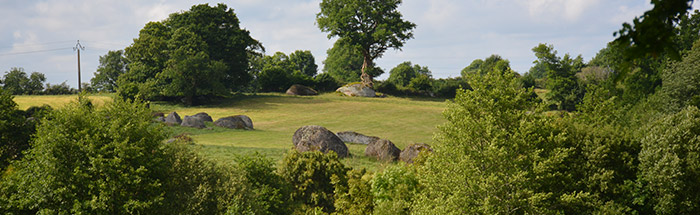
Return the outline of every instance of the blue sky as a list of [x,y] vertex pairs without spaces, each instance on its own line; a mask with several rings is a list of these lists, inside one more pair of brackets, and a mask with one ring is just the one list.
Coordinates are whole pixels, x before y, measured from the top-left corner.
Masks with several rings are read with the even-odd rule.
[[[77,64],[76,53],[72,48],[78,39],[85,48],[81,53],[82,81],[89,82],[98,65],[98,58],[109,50],[118,50],[128,46],[147,22],[164,20],[168,14],[189,9],[193,4],[206,3],[214,4],[221,2],[234,9],[241,22],[241,26],[249,30],[252,36],[262,42],[269,55],[279,51],[289,54],[295,50],[310,50],[314,55],[319,68],[323,67],[322,61],[326,58],[326,50],[331,47],[336,38],[330,39],[315,26],[315,14],[319,12],[319,0],[245,0],[223,1],[161,0],[0,0],[0,13],[4,16],[0,23],[0,70],[3,74],[12,67],[23,67],[28,73],[36,71],[46,74],[49,83],[56,84],[66,81],[70,86],[77,87]],[[437,78],[460,76],[459,71],[475,59],[497,54],[509,60],[514,70],[521,73],[527,72],[536,58],[530,50],[540,43],[552,44],[560,54],[582,55],[588,61],[610,41],[623,22],[628,22],[652,7],[647,0],[405,0],[399,8],[405,19],[417,24],[414,34],[415,38],[408,41],[401,51],[389,50],[375,62],[387,72],[401,62],[408,61],[428,67]],[[386,79],[387,73],[378,79]]]

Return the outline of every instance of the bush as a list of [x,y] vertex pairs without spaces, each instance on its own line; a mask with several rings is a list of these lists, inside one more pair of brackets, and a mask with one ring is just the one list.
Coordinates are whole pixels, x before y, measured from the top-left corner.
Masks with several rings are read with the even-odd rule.
[[336,89],[340,87],[340,83],[329,74],[327,73],[322,73],[317,75],[314,79],[315,84],[314,85],[314,89],[320,92],[332,92],[336,90]]
[[67,82],[63,82],[63,83],[56,85],[46,84],[46,89],[45,87],[44,93],[47,95],[59,95],[72,94],[76,94],[77,90],[72,88],[65,83]]
[[290,74],[289,74],[280,67],[274,67],[266,68],[261,71],[257,78],[258,83],[262,92],[284,92],[294,83]]
[[0,176],[11,161],[21,158],[22,152],[30,147],[29,141],[31,136],[35,131],[34,127],[35,123],[28,121],[23,111],[17,109],[17,105],[13,100],[14,97],[8,92],[0,89]]
[[236,169],[241,171],[243,175],[251,185],[254,193],[257,194],[258,199],[253,200],[265,211],[257,214],[290,214],[292,203],[288,198],[291,189],[290,185],[279,176],[275,172],[272,160],[257,153],[249,155],[236,157]]
[[374,199],[371,190],[371,185],[372,175],[368,173],[364,168],[360,170],[352,170],[347,173],[347,186],[345,186],[339,181],[334,181],[335,187],[335,201],[334,205],[336,209],[335,214],[361,215],[368,214],[372,214],[374,207]]
[[302,204],[298,209],[304,210],[319,207],[326,213],[330,213],[335,210],[334,203],[335,200],[334,195],[334,186],[347,186],[347,181],[346,174],[349,169],[339,160],[337,155],[333,152],[326,154],[317,151],[309,152],[299,152],[295,150],[290,150],[284,158],[280,170],[280,174],[283,179],[292,185],[292,191],[289,200]]
[[399,164],[388,167],[382,171],[377,173],[375,177],[371,181],[371,189],[375,205],[374,214],[409,214],[414,195],[419,191],[419,181],[414,169],[408,166]]
[[223,170],[180,145],[162,143],[166,136],[161,125],[151,123],[150,111],[142,104],[119,100],[98,109],[91,107],[87,98],[80,98],[78,103],[72,103],[63,108],[50,113],[51,120],[45,120],[38,128],[33,146],[22,160],[12,163],[15,170],[4,177],[0,183],[0,207],[7,213],[27,214],[32,213],[91,214],[198,214],[221,214],[227,211],[258,213],[259,208],[252,199],[256,198],[241,175],[229,170]]

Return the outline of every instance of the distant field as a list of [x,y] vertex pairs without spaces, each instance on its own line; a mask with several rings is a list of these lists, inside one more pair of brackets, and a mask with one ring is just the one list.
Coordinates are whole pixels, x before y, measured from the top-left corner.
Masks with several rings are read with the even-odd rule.
[[[231,163],[235,154],[241,154],[258,152],[279,161],[292,146],[291,140],[294,132],[300,127],[306,125],[321,125],[334,132],[347,131],[349,130],[390,140],[401,149],[410,144],[418,142],[431,143],[433,135],[437,130],[436,126],[445,122],[441,114],[445,107],[444,100],[398,98],[350,98],[331,93],[312,97],[289,96],[282,94],[263,94],[240,96],[212,105],[189,107],[164,103],[153,103],[150,108],[166,113],[175,111],[182,117],[202,112],[210,114],[214,120],[223,117],[241,114],[249,116],[253,121],[255,131],[232,130],[216,127],[212,130],[177,127],[167,127],[172,134],[188,133],[197,142],[194,147],[206,156],[223,163]],[[67,97],[18,96],[14,99],[23,109],[33,105],[49,104],[57,108],[74,99],[75,96]],[[348,146],[354,157],[345,160],[348,165],[373,169],[381,165],[363,155],[365,146],[352,144]],[[90,96],[98,104],[110,99],[108,95]]]

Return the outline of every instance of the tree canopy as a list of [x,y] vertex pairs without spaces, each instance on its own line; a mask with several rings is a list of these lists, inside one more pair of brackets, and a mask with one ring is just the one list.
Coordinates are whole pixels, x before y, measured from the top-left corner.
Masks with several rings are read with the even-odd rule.
[[[360,76],[362,72],[363,57],[359,47],[350,43],[345,39],[340,38],[334,43],[333,47],[327,50],[327,57],[323,62],[324,64],[323,71],[342,83],[356,82],[360,80]],[[374,66],[376,65],[372,62],[369,68],[364,71],[371,76],[376,77],[384,73],[384,71],[380,68]]]
[[191,104],[197,103],[197,98],[202,97],[226,95],[232,92],[246,88],[253,76],[249,73],[249,56],[262,49],[261,44],[250,36],[248,31],[240,28],[238,19],[233,11],[224,4],[218,4],[213,7],[206,4],[192,6],[189,11],[171,14],[167,19],[160,22],[150,22],[142,29],[132,45],[125,49],[125,55],[130,64],[129,71],[118,79],[119,93],[127,97],[133,97],[138,96],[147,99],[152,99],[160,97],[168,97],[183,98],[184,103]]
[[318,27],[324,32],[328,32],[328,37],[331,38],[336,36],[347,41],[350,44],[358,46],[363,57],[362,72],[365,75],[367,69],[372,65],[373,60],[382,56],[385,51],[390,48],[396,49],[400,49],[408,39],[413,38],[413,30],[416,26],[415,24],[402,19],[402,15],[397,9],[402,0],[378,0],[374,1],[354,0],[323,0],[320,4],[321,11],[317,15],[317,19]]
[[112,92],[116,92],[117,88],[117,81],[120,75],[124,74],[128,69],[128,62],[124,56],[124,50],[118,50],[116,51],[108,51],[108,53],[103,56],[100,56],[99,61],[99,65],[96,72],[95,71],[94,76],[91,80],[91,84],[95,89],[97,91]]

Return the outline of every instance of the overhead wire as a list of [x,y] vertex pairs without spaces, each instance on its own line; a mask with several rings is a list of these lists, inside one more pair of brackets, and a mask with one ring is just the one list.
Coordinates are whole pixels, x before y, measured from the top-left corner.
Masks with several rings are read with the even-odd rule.
[[20,52],[2,53],[0,53],[0,56],[9,56],[26,54],[35,53],[47,52],[63,50],[69,50],[72,48],[70,47],[66,47],[62,48],[51,49],[41,50],[28,51]]

